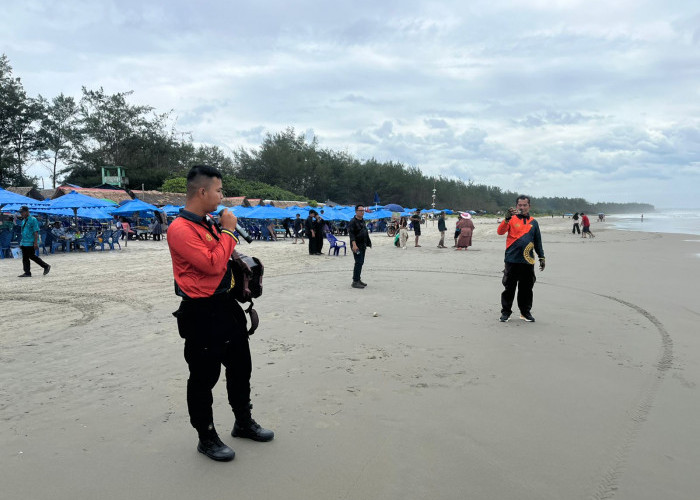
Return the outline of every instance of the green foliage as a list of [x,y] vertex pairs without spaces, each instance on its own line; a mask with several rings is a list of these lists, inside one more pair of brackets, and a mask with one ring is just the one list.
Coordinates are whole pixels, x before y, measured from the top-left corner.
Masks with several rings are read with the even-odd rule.
[[46,166],[51,174],[53,186],[55,189],[58,175],[64,165],[70,164],[75,157],[75,147],[80,139],[78,124],[78,106],[74,99],[61,94],[49,102],[39,95],[39,101],[43,110],[41,121],[41,127],[38,134],[39,146],[36,158]]
[[186,177],[179,177],[165,180],[159,190],[163,192],[180,193],[186,193],[186,183],[187,185]]
[[241,179],[235,176],[225,175],[223,178],[223,185],[225,196],[244,196],[250,198],[256,198],[276,200],[293,200],[304,201],[305,197],[293,193],[276,186],[265,183],[264,182]]
[[0,58],[0,184],[9,185],[25,185],[33,181],[24,175],[24,166],[28,158],[37,148],[37,130],[42,108],[38,101],[27,96],[20,79],[14,77],[8,58],[3,54]]

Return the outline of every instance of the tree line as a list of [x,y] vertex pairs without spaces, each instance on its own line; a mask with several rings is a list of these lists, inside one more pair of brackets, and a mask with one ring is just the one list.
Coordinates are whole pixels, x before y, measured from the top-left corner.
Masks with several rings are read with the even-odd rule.
[[[412,207],[430,208],[434,188],[437,207],[461,210],[481,210],[494,213],[513,205],[517,194],[497,187],[438,176],[426,176],[418,168],[397,162],[381,162],[374,159],[361,160],[347,153],[321,147],[316,137],[308,139],[291,128],[275,133],[268,133],[258,148],[240,148],[229,155],[218,146],[195,144],[191,135],[177,131],[172,112],[156,113],[153,107],[136,105],[129,102],[132,91],[109,94],[102,89],[93,90],[83,87],[80,100],[61,94],[50,99],[27,96],[20,78],[14,76],[8,58],[3,54],[0,58],[0,186],[35,186],[37,179],[27,175],[28,165],[39,164],[48,171],[54,188],[60,181],[88,187],[101,184],[101,166],[125,166],[131,188],[161,189],[165,191],[183,191],[186,172],[194,164],[209,164],[220,169],[224,177],[224,189],[227,196],[308,201],[332,201],[343,204],[372,203],[377,192],[382,203],[394,202]],[[595,212],[651,212],[654,206],[644,204],[592,204],[583,199],[569,198],[532,198],[532,204],[538,213]]]

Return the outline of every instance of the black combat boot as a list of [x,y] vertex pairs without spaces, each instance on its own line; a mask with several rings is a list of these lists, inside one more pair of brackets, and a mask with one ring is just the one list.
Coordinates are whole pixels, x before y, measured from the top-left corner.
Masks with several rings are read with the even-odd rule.
[[217,461],[228,461],[233,460],[235,456],[235,452],[221,441],[212,423],[205,430],[199,432],[199,442],[197,448],[199,452],[204,454],[210,458]]
[[274,437],[274,432],[270,430],[262,428],[253,418],[248,418],[244,420],[240,420],[236,419],[232,432],[233,437],[249,438],[255,441],[264,442],[271,441]]

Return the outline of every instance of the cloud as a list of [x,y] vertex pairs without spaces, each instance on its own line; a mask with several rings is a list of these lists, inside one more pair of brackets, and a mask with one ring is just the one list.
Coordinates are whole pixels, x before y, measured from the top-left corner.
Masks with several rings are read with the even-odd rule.
[[29,93],[51,97],[62,93],[80,98],[80,87],[104,87],[107,92],[134,90],[134,103],[152,105],[160,112],[173,109],[181,129],[192,132],[195,140],[235,148],[257,146],[267,132],[277,132],[290,126],[319,135],[320,145],[386,161],[397,161],[420,168],[428,174],[453,176],[514,190],[528,189],[534,195],[630,198],[660,204],[675,200],[674,191],[696,205],[697,196],[688,190],[688,178],[697,180],[700,133],[698,87],[700,76],[700,16],[694,2],[590,2],[561,0],[441,1],[395,0],[328,4],[317,0],[195,3],[177,0],[167,3],[130,0],[107,2],[33,0],[6,4],[0,22],[0,43]]

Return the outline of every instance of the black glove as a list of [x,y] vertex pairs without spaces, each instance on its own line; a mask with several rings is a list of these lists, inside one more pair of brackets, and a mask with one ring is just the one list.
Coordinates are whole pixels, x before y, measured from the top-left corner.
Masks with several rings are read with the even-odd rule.
[[546,258],[542,257],[540,259],[539,257],[540,268],[539,266],[540,271],[543,271],[545,268],[545,259]]

